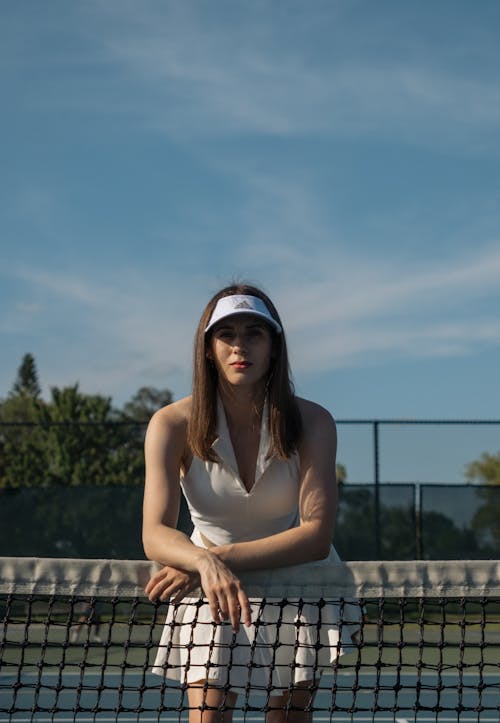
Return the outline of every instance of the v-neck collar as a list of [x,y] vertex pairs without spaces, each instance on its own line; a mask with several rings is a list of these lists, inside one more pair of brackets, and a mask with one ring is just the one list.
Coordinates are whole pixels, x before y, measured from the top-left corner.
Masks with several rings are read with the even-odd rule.
[[220,395],[217,396],[217,436],[212,445],[221,461],[231,469],[234,475],[246,493],[250,494],[273,460],[268,455],[270,443],[268,414],[269,415],[268,399],[266,397],[263,410],[261,423],[259,447],[257,456],[254,482],[250,490],[247,490],[241,479],[236,458],[229,431],[225,410]]

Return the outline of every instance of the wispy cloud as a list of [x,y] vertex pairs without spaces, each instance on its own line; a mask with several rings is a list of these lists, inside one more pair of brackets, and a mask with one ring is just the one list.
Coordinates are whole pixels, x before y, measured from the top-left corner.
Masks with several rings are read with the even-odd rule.
[[[367,133],[388,135],[396,129],[405,140],[444,144],[464,140],[471,128],[496,132],[500,117],[500,90],[494,76],[481,72],[490,62],[487,40],[483,58],[475,45],[474,62],[451,63],[445,52],[414,38],[411,53],[399,44],[396,27],[386,31],[380,26],[379,44],[373,43],[373,27],[362,16],[337,18],[337,13],[318,12],[315,26],[301,31],[293,25],[296,17],[281,18],[285,35],[293,26],[295,43],[281,43],[281,33],[272,30],[272,7],[262,5],[259,12],[242,9],[233,22],[230,15],[212,22],[202,10],[203,5],[170,3],[167,7],[151,6],[138,12],[136,4],[120,6],[120,23],[113,23],[114,10],[100,6],[109,22],[101,23],[98,38],[109,62],[121,68],[131,84],[148,91],[148,123],[180,135],[226,134],[235,132],[278,135]],[[327,58],[311,51],[309,31],[313,33],[319,47],[328,40],[339,50]],[[467,61],[467,47],[462,54]]]
[[[480,38],[462,17],[451,40],[445,32],[454,3],[433,9],[432,39],[427,35],[429,10],[407,4],[358,2],[317,2],[313,12],[301,2],[214,3],[117,0],[91,0],[80,4],[57,3],[57,9],[27,22],[23,12],[15,9],[16,23],[5,51],[8,56],[13,129],[19,128],[18,147],[27,139],[25,166],[11,158],[12,187],[4,233],[12,239],[12,258],[0,265],[6,302],[0,329],[12,340],[13,353],[30,343],[51,345],[49,384],[80,382],[87,388],[122,394],[145,382],[171,385],[177,395],[189,387],[192,336],[199,313],[211,293],[234,274],[262,283],[276,300],[286,322],[298,370],[311,371],[401,357],[458,356],[489,345],[499,346],[500,244],[490,230],[499,228],[495,170],[490,158],[499,152],[500,90],[495,71],[500,52],[484,19]],[[391,160],[392,184],[379,205],[370,198],[384,172],[385,145],[379,139],[454,151],[452,155],[431,153],[416,162],[412,147]],[[456,155],[487,149],[462,182]],[[147,185],[145,165],[135,175],[134,160],[143,154],[159,163]],[[407,229],[416,220],[409,230],[418,252],[398,248],[399,231]],[[203,241],[207,243],[206,272],[193,273]],[[333,144],[330,140],[365,135],[376,143]],[[39,153],[38,136],[46,128],[47,156]],[[337,213],[345,173],[346,206]],[[99,245],[107,243],[108,252],[101,264]],[[139,131],[161,130],[152,140]],[[130,240],[140,226],[141,245]],[[373,146],[377,151],[365,162],[364,153]]]
[[357,367],[362,368],[380,364],[390,360],[400,359],[415,360],[429,358],[453,358],[465,356],[474,352],[486,345],[500,347],[500,322],[492,320],[464,322],[454,321],[442,323],[431,320],[425,320],[409,325],[402,323],[390,323],[380,320],[370,323],[359,323],[348,328],[339,328],[333,325],[327,329],[316,330],[316,334],[307,333],[300,336],[300,343],[293,345],[295,366],[300,371],[325,371],[341,368]]
[[[455,258],[429,268],[417,268],[412,264],[380,262],[376,259],[344,258],[340,271],[335,262],[335,254],[325,253],[321,261],[302,257],[302,262],[295,270],[295,283],[289,279],[286,287],[280,286],[277,291],[286,317],[296,363],[301,370],[326,370],[334,367],[365,364],[368,354],[379,354],[379,361],[393,357],[463,356],[486,344],[500,347],[500,325],[496,311],[500,298],[500,245],[476,251],[474,258]],[[313,275],[314,264],[316,276],[315,283],[300,281]]]
[[74,274],[62,273],[52,270],[32,267],[23,265],[14,270],[13,275],[19,280],[36,288],[40,288],[66,302],[77,302],[92,308],[96,308],[102,305],[106,294],[105,289],[96,290],[96,287]]
[[[495,36],[484,31],[482,37],[464,31],[459,44],[445,32],[450,23],[445,6],[440,8],[435,19],[443,37],[432,43],[419,29],[419,22],[428,25],[428,9],[392,8],[390,22],[362,3],[353,13],[336,3],[316,4],[314,13],[304,13],[296,3],[284,15],[274,3],[234,4],[218,4],[219,13],[202,2],[137,3],[96,1],[66,8],[62,21],[57,12],[24,32],[37,32],[30,57],[42,66],[47,63],[54,83],[46,87],[33,86],[24,99],[34,105],[106,114],[112,113],[179,138],[249,134],[290,137],[312,134],[389,137],[394,133],[407,142],[468,151],[487,148],[496,154],[500,116],[500,89],[493,69],[500,60]],[[54,49],[52,40],[62,32],[71,27],[75,39],[70,52],[62,46]],[[25,65],[24,45],[18,42],[10,50],[9,61]],[[50,61],[41,52],[40,35],[50,41]],[[64,72],[70,63],[71,75]]]
[[[299,253],[288,259],[285,276],[260,277],[278,303],[287,326],[296,372],[322,371],[402,357],[417,359],[432,356],[462,356],[485,344],[500,347],[500,322],[481,300],[499,297],[500,247],[494,246],[476,252],[474,258],[456,258],[428,269],[415,269],[413,265],[380,263],[375,259],[344,256],[341,270],[337,268],[335,252],[325,250],[322,256],[309,256]],[[69,372],[67,363],[52,367],[50,384],[73,383],[77,377],[84,385],[114,393],[135,382],[170,385],[177,392],[188,393],[193,332],[202,308],[217,283],[212,275],[195,280],[170,278],[161,286],[139,279],[133,271],[121,271],[123,287],[65,274],[23,268],[21,276],[35,286],[45,288],[52,300],[45,313],[50,316],[55,306],[72,307],[73,313],[67,329],[63,334],[57,322],[54,331],[61,360],[77,343],[82,350],[82,338],[90,341],[91,349],[79,359],[74,356]],[[187,284],[192,291],[187,299],[185,289]],[[181,297],[189,303],[178,304]]]
[[26,302],[19,302],[15,304],[15,309],[24,314],[33,315],[37,314],[43,310],[41,304],[33,302],[32,303]]
[[[477,251],[474,257],[456,259],[428,268],[424,266],[416,268],[411,264],[406,267],[384,260],[371,259],[364,264],[358,256],[347,264],[344,259],[340,270],[335,261],[335,253],[325,252],[321,259],[315,261],[317,282],[304,289],[299,300],[291,298],[293,327],[299,329],[315,324],[332,323],[349,323],[358,319],[369,320],[388,313],[393,319],[410,312],[419,316],[434,315],[440,311],[446,314],[455,312],[463,313],[470,302],[479,296],[483,299],[500,296],[498,281],[500,277],[500,247]],[[299,268],[311,274],[311,260],[305,256]],[[315,310],[311,318],[310,309]]]
[[[15,282],[21,282],[25,299],[38,298],[39,302],[13,300],[4,309],[0,323],[0,331],[7,335],[21,331],[50,357],[50,369],[43,381],[47,386],[72,384],[79,381],[84,389],[120,396],[143,384],[170,386],[176,394],[188,392],[191,369],[191,345],[198,313],[205,300],[185,293],[185,280],[162,272],[160,281],[154,271],[141,277],[134,269],[122,269],[117,283],[90,273],[53,269],[32,268],[24,266],[3,271],[3,277]],[[43,333],[43,345],[39,339],[39,333]],[[192,281],[196,284],[197,277],[193,274]]]
[[[500,241],[481,243],[479,227],[475,229],[475,241],[435,255],[426,236],[430,228],[423,226],[421,243],[415,228],[417,254],[402,250],[392,256],[377,238],[352,245],[335,226],[320,199],[297,178],[268,177],[255,173],[247,173],[250,202],[245,227],[247,233],[239,247],[242,268],[256,268],[282,309],[298,368],[306,371],[365,363],[368,354],[377,353],[379,361],[402,356],[417,358],[425,356],[461,356],[486,345],[500,346],[498,311],[500,304]],[[392,235],[405,234],[407,221],[398,221],[394,210]]]

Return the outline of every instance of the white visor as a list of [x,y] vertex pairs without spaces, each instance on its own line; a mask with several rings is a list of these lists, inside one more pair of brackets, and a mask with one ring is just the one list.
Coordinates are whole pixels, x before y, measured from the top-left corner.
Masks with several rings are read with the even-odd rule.
[[280,325],[272,316],[264,301],[257,297],[249,295],[230,295],[219,298],[205,331],[205,333],[221,320],[229,316],[243,313],[255,315],[263,319],[269,323],[277,333],[281,333],[282,329]]

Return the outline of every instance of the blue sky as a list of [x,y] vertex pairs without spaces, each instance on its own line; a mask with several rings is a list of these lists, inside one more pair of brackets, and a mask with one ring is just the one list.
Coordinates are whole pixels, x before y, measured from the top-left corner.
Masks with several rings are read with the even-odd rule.
[[452,418],[499,417],[500,321],[500,84],[500,4],[493,2],[402,2],[361,0],[282,2],[85,0],[81,2],[25,0],[0,4],[0,47],[2,95],[0,204],[2,229],[0,260],[0,398],[8,393],[23,353],[35,354],[44,391],[78,381],[83,391],[105,393],[121,405],[142,385],[169,386],[177,399],[189,392],[192,336],[201,310],[211,294],[236,277],[258,283],[273,297],[285,321],[298,393],[323,403],[337,418],[381,417]]

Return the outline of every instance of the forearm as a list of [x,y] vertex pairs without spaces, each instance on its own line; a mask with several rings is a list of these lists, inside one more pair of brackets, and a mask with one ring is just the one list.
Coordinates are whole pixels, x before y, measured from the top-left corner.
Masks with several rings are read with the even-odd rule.
[[148,559],[167,565],[190,572],[198,572],[200,560],[207,555],[207,550],[193,544],[186,534],[174,528],[159,524],[143,531],[143,544],[145,553]]
[[208,600],[214,622],[219,623],[230,619],[234,632],[238,631],[240,620],[250,626],[252,614],[248,598],[239,580],[221,558],[211,550],[195,546],[185,534],[163,525],[156,525],[148,528],[143,537],[146,554],[151,558],[161,562],[164,566],[152,575],[146,587],[146,592],[150,600],[171,600],[178,603],[196,587],[200,586]]
[[293,564],[300,564],[326,558],[331,547],[331,539],[332,535],[324,531],[313,523],[305,523],[297,527],[281,532],[271,536],[251,541],[229,544],[210,548],[224,563],[234,571],[281,567]]

